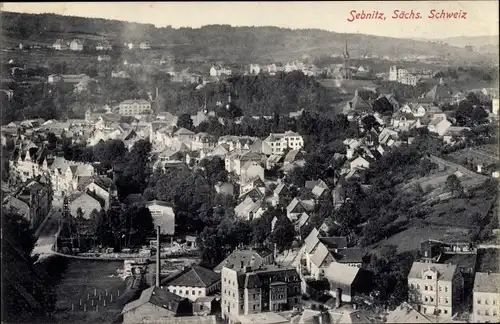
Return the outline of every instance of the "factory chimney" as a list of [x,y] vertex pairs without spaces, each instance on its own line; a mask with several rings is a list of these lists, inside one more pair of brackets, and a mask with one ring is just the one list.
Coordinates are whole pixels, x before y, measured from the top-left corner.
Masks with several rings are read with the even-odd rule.
[[156,286],[159,287],[160,287],[160,275],[161,271],[160,260],[160,226],[157,226],[157,242],[156,261]]

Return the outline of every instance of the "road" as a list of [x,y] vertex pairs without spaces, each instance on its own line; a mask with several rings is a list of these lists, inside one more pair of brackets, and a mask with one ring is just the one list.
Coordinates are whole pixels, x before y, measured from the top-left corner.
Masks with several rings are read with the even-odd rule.
[[53,206],[46,219],[42,224],[40,229],[37,231],[38,237],[37,241],[31,255],[39,255],[41,259],[50,255],[53,254],[52,248],[55,243],[56,239],[55,234],[56,236],[59,226],[59,221],[62,217],[62,213],[59,209],[63,207],[61,201],[54,199]]

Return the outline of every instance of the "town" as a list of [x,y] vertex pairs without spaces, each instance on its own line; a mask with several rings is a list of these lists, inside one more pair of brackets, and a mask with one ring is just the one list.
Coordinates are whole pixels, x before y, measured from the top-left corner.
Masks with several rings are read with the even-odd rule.
[[499,98],[498,66],[479,63],[440,62],[437,56],[408,54],[398,57],[362,53],[345,37],[341,51],[327,56],[306,55],[292,60],[244,63],[225,60],[186,61],[160,48],[151,40],[84,39],[59,36],[48,44],[21,41],[3,50],[0,100],[2,104],[2,260],[5,267],[7,322],[41,322],[186,323],[437,323],[500,322],[500,281],[498,227],[498,183],[500,176],[498,145]]

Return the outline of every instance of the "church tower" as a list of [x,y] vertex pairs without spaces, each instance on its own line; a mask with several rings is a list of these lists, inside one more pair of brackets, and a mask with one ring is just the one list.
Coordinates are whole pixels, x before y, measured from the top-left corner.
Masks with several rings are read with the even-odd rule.
[[344,79],[347,80],[351,79],[350,63],[348,50],[347,39],[345,41],[345,47],[343,55],[344,71]]

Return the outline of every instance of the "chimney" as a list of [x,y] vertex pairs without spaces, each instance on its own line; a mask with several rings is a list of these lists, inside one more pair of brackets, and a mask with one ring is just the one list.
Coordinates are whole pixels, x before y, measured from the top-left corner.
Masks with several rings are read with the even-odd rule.
[[336,291],[336,308],[339,308],[341,305],[341,299],[342,297],[341,288],[337,288]]
[[160,226],[157,226],[157,242],[156,261],[156,287],[160,287],[160,274],[161,270],[160,261]]
[[242,261],[240,261],[240,267],[243,271],[245,269],[244,262]]

